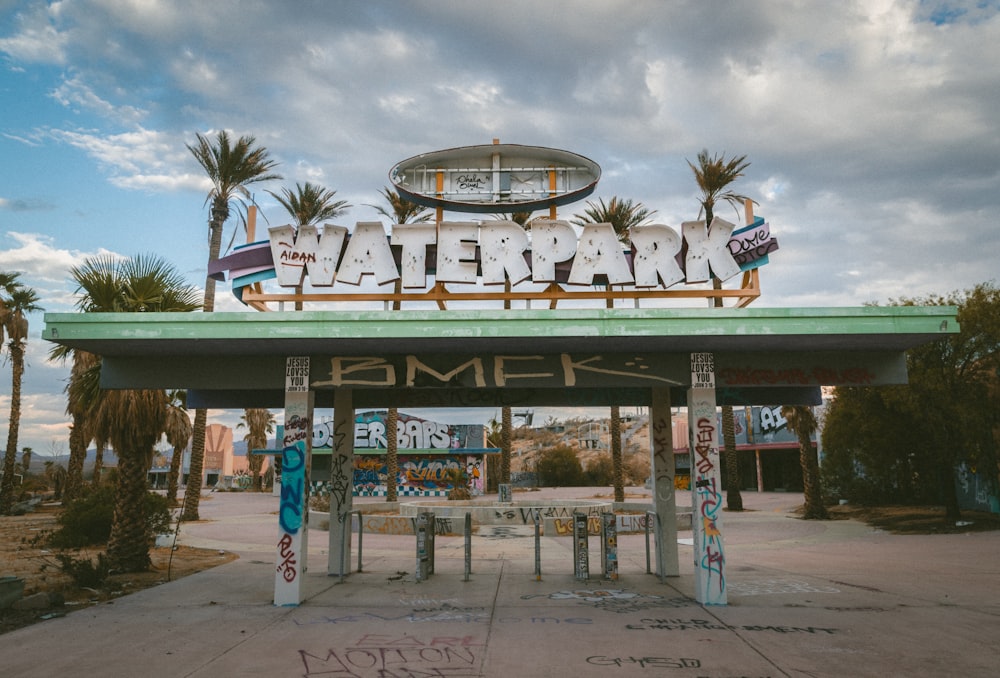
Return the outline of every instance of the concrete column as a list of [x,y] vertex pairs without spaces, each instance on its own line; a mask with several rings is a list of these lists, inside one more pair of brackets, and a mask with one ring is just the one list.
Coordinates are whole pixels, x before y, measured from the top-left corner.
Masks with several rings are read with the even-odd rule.
[[727,605],[724,552],[721,527],[722,501],[719,456],[719,425],[716,407],[714,368],[714,356],[709,353],[692,353],[692,387],[688,392],[688,415],[692,453],[692,500],[695,590],[696,601],[706,605]]
[[654,509],[660,520],[661,531],[657,536],[662,548],[662,562],[660,562],[661,553],[657,552],[657,573],[666,576],[679,576],[679,556],[677,540],[677,518],[675,484],[675,462],[672,441],[672,423],[670,407],[670,393],[668,388],[652,388],[652,405],[650,411],[651,451],[651,475],[653,479]]
[[282,447],[282,473],[279,508],[279,533],[277,542],[274,605],[299,605],[302,599],[301,584],[307,561],[308,505],[308,474],[310,466],[313,398],[309,388],[309,357],[288,357],[286,362],[285,408]]
[[328,574],[332,576],[347,575],[350,569],[350,536],[351,524],[350,513],[353,509],[353,484],[354,466],[353,437],[354,421],[353,394],[351,389],[336,389],[334,396],[334,446],[331,463]]

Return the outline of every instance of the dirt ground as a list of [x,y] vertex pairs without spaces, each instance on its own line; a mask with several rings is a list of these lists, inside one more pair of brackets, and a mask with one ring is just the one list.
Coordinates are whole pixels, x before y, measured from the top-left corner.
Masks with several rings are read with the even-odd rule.
[[854,519],[893,534],[949,534],[1000,530],[1000,515],[970,511],[961,511],[961,521],[956,522],[947,520],[944,508],[935,506],[892,506],[870,507],[847,505],[827,507],[832,519]]
[[152,568],[148,572],[114,575],[101,588],[83,588],[76,586],[68,575],[61,573],[56,553],[66,553],[76,559],[94,557],[105,549],[103,545],[78,550],[72,549],[58,551],[47,546],[44,534],[57,528],[56,519],[59,507],[43,505],[37,510],[22,516],[0,516],[0,577],[17,576],[25,581],[25,597],[42,591],[60,595],[64,603],[31,610],[0,609],[0,634],[92,605],[107,604],[115,598],[223,564],[237,558],[237,554],[180,546],[175,549],[168,547],[151,549]]

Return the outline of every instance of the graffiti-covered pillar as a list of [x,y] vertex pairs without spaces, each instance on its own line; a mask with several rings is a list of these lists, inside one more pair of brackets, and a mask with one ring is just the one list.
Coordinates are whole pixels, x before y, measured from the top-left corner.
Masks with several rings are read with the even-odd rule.
[[301,584],[307,561],[308,499],[313,400],[309,387],[309,357],[287,357],[286,362],[285,403],[282,448],[282,469],[279,510],[279,534],[276,548],[275,605],[297,605],[302,601]]
[[347,575],[350,568],[351,511],[353,510],[354,442],[353,430],[354,426],[353,395],[351,389],[336,389],[334,396],[334,414],[333,447],[330,477],[330,498],[328,574],[332,576]]
[[677,526],[675,480],[675,465],[672,436],[672,422],[670,408],[670,393],[668,388],[657,388],[652,390],[652,398],[650,411],[651,453],[654,500],[654,509],[660,521],[660,531],[657,535],[657,542],[663,547],[657,551],[657,573],[666,576],[679,576],[679,557],[677,539]]
[[718,441],[719,437],[715,389],[714,356],[710,353],[692,353],[691,358],[692,386],[688,393],[688,416],[692,455],[692,520],[694,551],[695,597],[698,602],[708,605],[725,605],[727,601],[725,573],[725,558],[721,530],[721,515],[722,507]]

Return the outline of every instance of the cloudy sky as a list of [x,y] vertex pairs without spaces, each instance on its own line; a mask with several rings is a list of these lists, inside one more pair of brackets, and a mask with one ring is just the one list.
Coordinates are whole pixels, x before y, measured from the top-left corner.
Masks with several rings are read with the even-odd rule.
[[[1000,265],[1000,3],[993,1],[728,2],[636,0],[467,2],[264,2],[156,0],[0,1],[0,271],[19,271],[49,311],[70,311],[74,299],[66,271],[92,254],[156,252],[203,286],[207,256],[206,179],[185,146],[199,133],[253,134],[279,163],[284,182],[259,188],[255,196],[271,225],[285,223],[282,210],[266,192],[306,181],[326,185],[355,206],[342,222],[379,219],[372,207],[394,163],[418,153],[493,140],[568,149],[599,162],[604,175],[592,199],[627,196],[657,211],[658,221],[674,226],[698,217],[697,195],[688,164],[701,149],[747,156],[752,164],[737,189],[755,198],[782,246],[761,273],[764,294],[756,306],[846,306],[962,289],[997,278]],[[62,413],[65,367],[48,363],[41,315],[32,316],[20,443],[42,454],[66,452],[66,418]],[[11,371],[0,366],[0,433],[5,441]],[[220,286],[219,310],[236,310],[236,304]],[[220,412],[217,419],[231,424],[234,414]],[[562,207],[565,217],[586,205]]]

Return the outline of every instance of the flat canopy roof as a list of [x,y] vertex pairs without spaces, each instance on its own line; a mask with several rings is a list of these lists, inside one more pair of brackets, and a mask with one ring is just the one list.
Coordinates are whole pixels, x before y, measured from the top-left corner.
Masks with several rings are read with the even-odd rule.
[[108,388],[187,388],[192,407],[280,407],[283,402],[286,356],[310,356],[310,384],[321,407],[336,388],[352,388],[356,406],[469,406],[565,404],[646,404],[651,387],[670,387],[676,405],[690,382],[690,353],[713,352],[721,403],[788,404],[817,401],[820,385],[906,383],[904,350],[959,332],[955,306],[920,307],[659,309],[457,310],[46,314],[43,339],[103,356],[102,385]]

